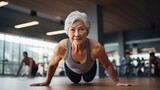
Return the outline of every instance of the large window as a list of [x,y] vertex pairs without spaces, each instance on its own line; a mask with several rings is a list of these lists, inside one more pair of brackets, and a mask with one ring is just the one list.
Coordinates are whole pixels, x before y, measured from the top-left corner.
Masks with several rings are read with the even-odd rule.
[[0,75],[2,72],[2,68],[3,66],[2,65],[3,61],[4,57],[3,59],[4,53],[4,34],[0,34]]
[[12,52],[15,52],[12,54],[12,58],[13,62],[15,62],[19,61],[20,57],[19,59],[20,51],[20,47],[19,49],[20,43],[19,45],[20,37],[16,36],[13,36],[12,46],[13,48],[12,47]]
[[[46,74],[46,71],[48,67],[48,63],[49,63],[53,54],[53,51],[57,44],[58,43],[53,43],[49,41],[47,41],[40,39],[26,37],[13,35],[0,33],[0,74],[16,74],[17,71],[21,61],[23,59],[23,55],[22,55],[24,51],[26,51],[28,52],[28,56],[33,58],[35,61],[35,62],[39,64],[39,68],[38,72],[40,72],[42,74]],[[22,74],[24,75],[28,73],[28,67],[24,66],[21,71],[21,75]],[[61,67],[60,68],[64,66],[61,66],[61,65],[57,68]],[[58,72],[55,73],[58,75]],[[4,64],[3,62],[4,60]]]
[[13,67],[12,62],[12,58],[13,54],[12,53],[13,45],[12,41],[13,37],[12,35],[5,35],[5,52],[4,50],[5,54],[4,52],[5,55],[4,60],[5,58],[4,67],[4,73],[7,74],[12,74],[13,69],[12,65]]

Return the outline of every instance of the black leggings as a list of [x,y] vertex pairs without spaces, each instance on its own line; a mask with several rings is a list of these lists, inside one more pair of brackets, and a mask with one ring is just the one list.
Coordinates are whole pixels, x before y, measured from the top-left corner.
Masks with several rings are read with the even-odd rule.
[[85,82],[89,82],[93,80],[96,74],[97,67],[96,62],[96,60],[93,66],[90,70],[89,72],[88,70],[88,72],[84,74],[80,74],[76,73],[69,69],[67,65],[65,64],[67,63],[64,63],[66,74],[72,82],[77,83],[79,83],[81,81],[81,77],[82,75]]
[[31,74],[34,76],[36,76],[37,70],[38,72],[38,67],[33,67],[32,70]]
[[154,70],[154,76],[159,76],[160,75],[160,71],[159,67],[155,67]]

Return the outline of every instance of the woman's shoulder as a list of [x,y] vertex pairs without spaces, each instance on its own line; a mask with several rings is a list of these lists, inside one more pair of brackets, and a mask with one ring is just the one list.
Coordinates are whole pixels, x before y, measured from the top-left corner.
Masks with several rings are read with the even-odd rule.
[[60,41],[57,46],[63,48],[65,48],[67,45],[67,40],[69,39],[64,39]]
[[93,39],[90,39],[90,44],[91,54],[93,59],[97,58],[99,54],[100,54],[104,51],[104,47],[97,41]]
[[98,53],[104,50],[104,47],[97,41],[93,39],[90,39],[90,47],[92,54],[93,52]]
[[90,41],[91,48],[92,47],[96,47],[94,48],[101,47],[103,46],[97,41],[93,39],[89,39]]
[[58,43],[58,44],[55,49],[55,51],[64,52],[66,51],[67,41],[69,39],[64,39],[62,40]]

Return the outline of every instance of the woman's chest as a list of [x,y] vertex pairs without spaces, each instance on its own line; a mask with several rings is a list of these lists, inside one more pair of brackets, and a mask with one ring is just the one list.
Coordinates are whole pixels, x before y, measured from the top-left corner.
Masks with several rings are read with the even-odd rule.
[[73,61],[77,63],[82,64],[86,62],[87,58],[87,54],[85,53],[78,54],[80,53],[74,53],[72,52],[71,56]]

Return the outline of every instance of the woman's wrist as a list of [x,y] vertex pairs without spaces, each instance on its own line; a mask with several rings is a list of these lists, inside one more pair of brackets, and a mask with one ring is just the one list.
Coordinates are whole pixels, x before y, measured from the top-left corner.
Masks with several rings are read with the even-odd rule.
[[51,81],[47,80],[44,82],[49,85],[51,83],[49,82]]
[[118,83],[122,83],[118,80],[113,82],[117,85]]

